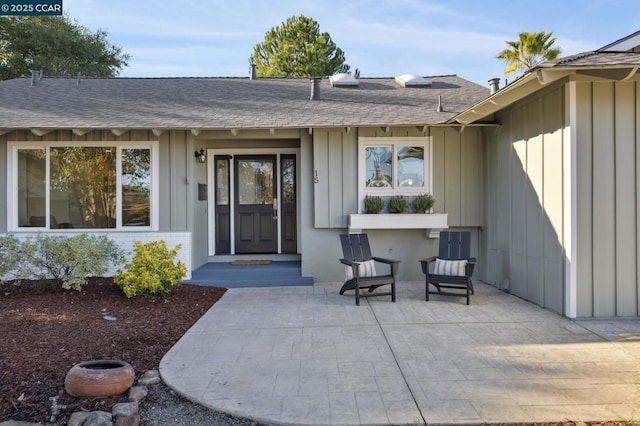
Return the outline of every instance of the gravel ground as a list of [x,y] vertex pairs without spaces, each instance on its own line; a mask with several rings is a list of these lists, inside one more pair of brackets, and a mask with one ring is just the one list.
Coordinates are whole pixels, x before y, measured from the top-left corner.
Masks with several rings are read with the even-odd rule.
[[188,426],[201,425],[224,426],[268,426],[250,420],[237,418],[226,414],[215,411],[194,403],[180,396],[162,382],[161,384],[151,387],[148,395],[140,405],[141,424],[147,426]]

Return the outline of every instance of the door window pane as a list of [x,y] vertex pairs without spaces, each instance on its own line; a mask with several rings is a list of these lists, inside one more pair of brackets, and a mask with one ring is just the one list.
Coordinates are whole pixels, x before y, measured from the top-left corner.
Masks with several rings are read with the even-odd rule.
[[116,228],[116,147],[51,147],[50,152],[50,200],[51,228],[59,227],[74,228]]
[[281,186],[282,196],[282,204],[295,204],[295,190],[296,192],[295,183],[295,158],[283,158],[282,163],[282,182]]
[[45,149],[21,150],[18,150],[18,210],[19,226],[31,226],[42,227],[46,226],[45,218],[46,216],[46,170]]
[[399,146],[397,159],[398,165],[398,178],[397,183],[399,187],[424,187],[424,147],[419,147]]
[[372,147],[370,146],[365,148],[366,170],[366,181],[365,186],[369,188],[374,188],[378,187],[387,188],[392,186],[393,167],[392,163],[393,157],[393,150],[391,146],[380,146]]
[[273,204],[273,162],[270,160],[238,160],[238,189],[239,199],[238,201],[240,205]]
[[122,226],[150,226],[150,210],[151,180],[150,149],[122,149]]
[[219,205],[229,205],[229,196],[230,192],[229,181],[229,159],[217,159],[216,162],[216,203]]

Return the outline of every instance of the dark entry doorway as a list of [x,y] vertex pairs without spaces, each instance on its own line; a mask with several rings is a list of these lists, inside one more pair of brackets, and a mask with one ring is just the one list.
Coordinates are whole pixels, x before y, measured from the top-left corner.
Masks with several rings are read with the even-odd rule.
[[277,179],[277,164],[275,155],[236,155],[234,159],[235,203],[235,250],[236,254],[251,253],[277,253],[278,249],[277,227],[278,213],[278,201],[276,197]]

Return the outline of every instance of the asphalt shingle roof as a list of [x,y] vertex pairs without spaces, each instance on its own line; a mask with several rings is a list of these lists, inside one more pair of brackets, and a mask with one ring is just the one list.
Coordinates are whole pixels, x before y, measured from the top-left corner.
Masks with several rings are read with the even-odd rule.
[[569,66],[576,67],[584,67],[623,66],[633,66],[640,65],[640,53],[626,52],[606,52],[594,51],[592,52],[586,52],[557,59],[558,60],[546,62],[540,65],[542,67],[565,67]]
[[[78,85],[75,78],[59,78],[45,77],[32,86],[30,77],[8,80],[0,83],[0,129],[31,128],[150,128],[218,129],[271,128],[441,124],[488,96],[489,89],[455,76],[429,77],[433,86],[421,88],[402,88],[391,78],[362,78],[358,88],[332,88],[327,78],[321,81],[321,101],[310,101],[311,81],[305,78],[264,79],[232,78],[83,78]],[[436,112],[439,96],[442,97],[443,112]]]

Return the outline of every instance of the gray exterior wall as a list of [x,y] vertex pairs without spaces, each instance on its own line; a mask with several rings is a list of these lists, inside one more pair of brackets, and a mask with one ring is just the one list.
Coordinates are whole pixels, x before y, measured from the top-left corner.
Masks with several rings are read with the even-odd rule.
[[487,219],[482,242],[482,259],[486,259],[486,281],[542,306],[569,316],[585,317],[638,316],[640,303],[639,264],[640,201],[638,194],[640,179],[640,155],[636,146],[640,140],[640,86],[638,79],[622,82],[606,80],[588,81],[583,77],[575,77],[541,90],[497,114],[495,119],[503,125],[497,132],[486,130],[485,156],[485,214]]
[[577,303],[577,316],[582,317],[638,316],[640,287],[638,278],[640,214],[638,191],[640,180],[640,153],[637,147],[640,140],[640,83],[637,77],[633,81],[620,82],[604,81],[571,83],[569,90],[575,100],[575,107],[577,148],[576,153],[577,174],[576,178],[577,210],[577,265],[576,269]]
[[[390,137],[425,136],[420,130],[414,127],[392,128],[387,132],[380,128],[333,130],[314,129],[312,140],[302,142],[303,192],[302,206],[314,206],[305,212],[303,207],[302,236],[302,255],[303,275],[312,275],[317,281],[334,282],[344,281],[344,269],[338,260],[342,255],[338,235],[347,232],[349,214],[359,213],[357,172],[358,150],[358,137]],[[436,200],[434,211],[440,213],[448,213],[449,227],[472,230],[473,239],[472,253],[478,257],[480,246],[480,228],[483,223],[483,190],[482,133],[478,128],[468,127],[462,132],[446,127],[429,127],[426,136],[431,136],[433,145],[433,194]],[[437,239],[428,238],[424,230],[413,229],[409,230],[362,230],[368,234],[375,255],[401,260],[399,280],[424,281],[418,260],[437,254]],[[481,277],[483,268],[479,267],[476,276]],[[312,182],[317,172],[317,183]]]
[[[300,192],[300,218],[299,243],[304,275],[313,276],[318,281],[341,281],[344,277],[344,270],[339,263],[340,251],[338,235],[347,231],[349,213],[358,213],[357,192],[357,136],[376,137],[425,136],[420,130],[414,127],[390,129],[388,133],[379,128],[346,130],[342,131],[317,129],[310,135],[308,129],[276,130],[272,136],[269,131],[241,131],[238,136],[231,136],[229,131],[215,131],[203,132],[196,137],[190,131],[174,130],[166,131],[157,136],[150,131],[130,131],[118,136],[109,131],[94,131],[80,137],[69,131],[54,131],[42,137],[35,136],[29,131],[22,131],[0,136],[0,142],[10,140],[118,141],[136,141],[159,140],[160,194],[159,231],[192,231],[191,253],[193,269],[208,261],[208,221],[207,202],[198,200],[197,193],[198,183],[207,183],[207,165],[199,164],[194,160],[194,152],[199,149],[278,148],[300,148],[299,178]],[[481,234],[479,230],[483,223],[482,154],[482,132],[476,128],[469,127],[461,133],[453,128],[427,128],[426,135],[433,138],[433,192],[437,201],[434,210],[449,213],[449,226],[473,231],[473,254],[479,254]],[[370,230],[372,245],[376,254],[401,260],[400,279],[423,281],[418,260],[437,253],[437,239],[428,238],[424,230]],[[0,188],[6,194],[6,173],[0,173]],[[4,168],[7,149],[0,149],[0,158]],[[6,228],[6,208],[0,214],[2,226]],[[314,183],[315,170],[319,171],[319,183]]]
[[497,129],[485,129],[486,141],[484,146],[485,176],[485,226],[483,233],[481,263],[485,263],[485,281],[530,301],[559,313],[563,313],[564,299],[563,149],[564,145],[564,92],[561,84],[535,94],[496,115],[496,120],[502,125]]

